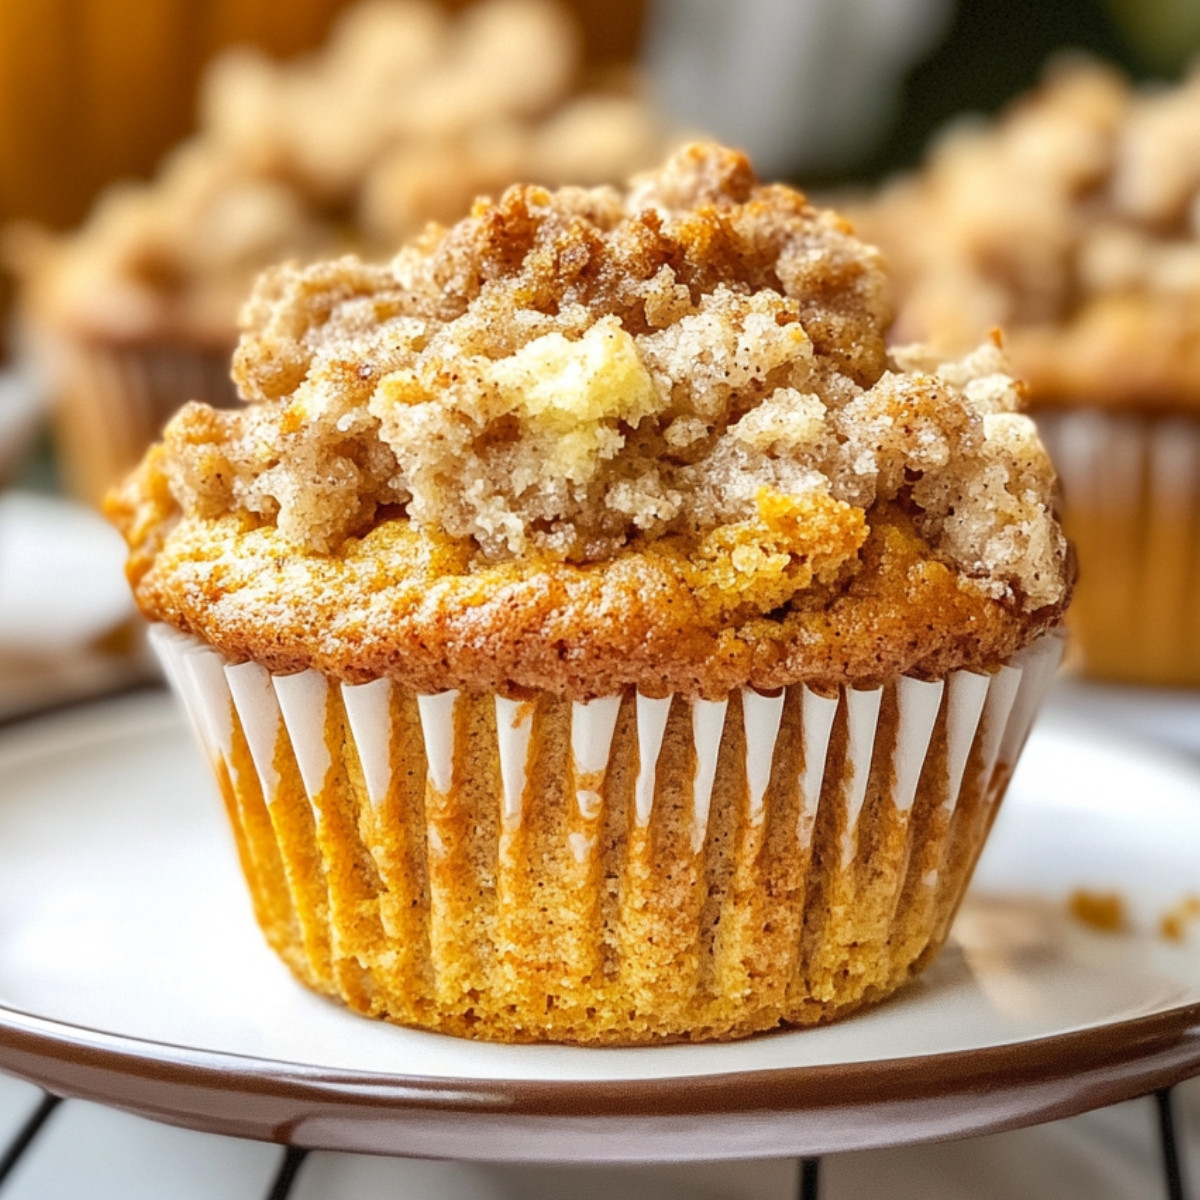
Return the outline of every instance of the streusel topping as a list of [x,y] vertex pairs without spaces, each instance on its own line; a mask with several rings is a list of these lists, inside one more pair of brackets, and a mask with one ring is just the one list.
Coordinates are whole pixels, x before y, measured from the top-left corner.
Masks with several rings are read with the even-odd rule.
[[1034,402],[1140,403],[1167,408],[1200,404],[1200,70],[1175,88],[1135,89],[1116,71],[1088,60],[1070,59],[1053,64],[1041,86],[1015,103],[994,122],[960,122],[937,141],[921,171],[884,189],[878,198],[852,211],[862,234],[882,247],[897,281],[898,311],[892,339],[932,341],[950,353],[973,345],[993,327],[1003,326],[1012,362],[1031,387]]
[[[620,191],[515,187],[449,229],[435,229],[383,267],[352,260],[268,272],[247,306],[234,375],[248,407],[235,413],[188,405],[112,506],[135,550],[130,569],[145,609],[180,624],[242,628],[229,647],[265,657],[245,628],[246,612],[278,612],[302,592],[350,593],[368,607],[390,588],[444,589],[455,614],[425,619],[426,642],[469,637],[446,629],[516,588],[492,617],[507,629],[569,609],[578,640],[609,636],[587,626],[627,591],[625,619],[659,605],[674,634],[700,647],[683,685],[713,691],[712,656],[761,683],[828,663],[818,630],[837,602],[853,607],[863,679],[890,672],[903,642],[903,669],[1007,624],[1006,654],[1058,615],[1069,591],[1065,543],[1052,511],[1053,472],[994,343],[955,364],[887,354],[883,338],[889,315],[879,257],[840,220],[787,187],[759,185],[742,155],[696,144]],[[318,661],[336,673],[356,674],[353,653],[326,640],[305,660],[271,645],[272,662]],[[904,633],[902,616],[924,606],[929,632]],[[808,624],[806,668],[792,653],[801,613]],[[743,655],[725,635],[759,645]],[[390,613],[392,643],[407,620]],[[653,621],[627,656],[653,638]],[[378,668],[399,669],[381,648]]]

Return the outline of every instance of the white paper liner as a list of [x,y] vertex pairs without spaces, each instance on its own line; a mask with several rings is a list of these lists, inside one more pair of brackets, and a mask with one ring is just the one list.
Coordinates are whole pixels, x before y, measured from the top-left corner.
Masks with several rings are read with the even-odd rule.
[[870,766],[873,755],[875,735],[883,694],[882,687],[868,690],[843,689],[843,697],[847,708],[848,728],[848,768],[850,776],[845,799],[847,813],[842,845],[843,864],[850,862],[855,855],[857,840],[857,827],[869,781]]
[[527,701],[519,702],[496,696],[495,700],[498,743],[502,783],[502,817],[505,827],[510,829],[520,825],[527,779],[528,754],[533,724],[533,704]]
[[[603,780],[609,759],[611,745],[620,708],[620,697],[606,697],[575,705],[572,709],[571,738],[572,765],[576,786],[575,799],[579,814],[585,821],[595,821],[601,814]],[[583,833],[574,833],[572,846],[577,858],[582,861],[589,847],[589,839]]]
[[351,731],[358,751],[368,795],[373,806],[378,808],[387,797],[391,783],[392,771],[389,741],[372,735],[374,730],[387,727],[391,719],[392,684],[390,680],[382,679],[359,685],[343,685],[342,694]]
[[552,1040],[639,1039],[700,1029],[748,1032],[783,1020],[806,1024],[892,991],[941,944],[1038,706],[1062,654],[1062,637],[1048,635],[991,675],[960,670],[941,682],[905,678],[885,687],[820,694],[801,684],[766,696],[748,688],[719,701],[613,696],[571,705],[459,694],[412,695],[388,680],[342,686],[313,671],[276,676],[255,663],[232,664],[196,638],[157,626],[150,637],[216,772],[260,925],[269,941],[304,981],[362,1011],[449,1032],[523,1037],[536,1027]]
[[[315,671],[274,676],[256,663],[231,665],[200,641],[158,624],[149,636],[208,756],[230,759],[231,703],[237,714],[268,805],[281,782],[276,764],[280,736],[286,733],[311,803],[317,806],[330,761],[325,736],[329,683]],[[985,796],[999,775],[1011,772],[1063,654],[1064,639],[1056,632],[1041,638],[992,675],[957,670],[944,683],[902,678],[897,686],[898,728],[892,752],[893,802],[900,811],[911,806],[938,714],[946,709],[947,808],[954,809],[978,728],[983,722],[978,785]],[[842,689],[839,699],[820,696],[801,684],[803,765],[798,781],[801,803],[797,835],[803,844],[810,840],[821,792],[831,730],[839,705],[846,710],[848,771],[843,858],[850,862],[856,853],[858,822],[871,771],[883,689]],[[363,685],[340,685],[354,745],[372,802],[378,804],[389,789],[391,766],[391,684],[381,681]],[[620,701],[611,697],[572,705],[571,744],[575,771],[591,783],[575,795],[581,817],[596,818]],[[760,821],[787,693],[764,697],[747,688],[741,695],[745,732],[745,769],[751,824]],[[519,827],[526,790],[534,704],[496,697],[496,726],[503,787],[502,818],[507,829]],[[697,763],[693,786],[694,849],[703,847],[728,702],[694,701],[691,709]],[[445,796],[452,786],[457,736],[454,715],[459,693],[417,696],[430,790]],[[647,826],[653,813],[657,763],[672,701],[636,696],[639,761],[635,795],[636,823]]]
[[639,767],[635,790],[636,825],[643,827],[648,826],[651,816],[657,773],[657,765],[672,701],[671,697],[657,698],[648,698],[639,693],[636,698],[637,729],[638,735]]
[[692,702],[692,716],[693,738],[697,759],[697,764],[693,787],[693,827],[692,848],[697,853],[703,845],[707,835],[708,821],[720,747],[729,701],[707,701],[699,699]]
[[323,677],[311,670],[294,675],[273,677],[274,689],[307,794],[314,806],[321,795],[329,769],[333,764],[325,729],[327,720],[329,683]]
[[746,769],[750,822],[754,825],[762,823],[764,813],[763,804],[770,778],[775,746],[786,696],[782,689],[774,696],[764,696],[750,689],[742,689],[742,698],[746,743]]
[[[280,736],[285,727],[270,673],[257,664],[249,662],[239,665],[225,665],[224,671],[235,708],[244,733],[266,803],[270,805],[276,798],[281,782],[276,759]],[[302,739],[306,731],[298,723],[289,733],[291,737]],[[216,696],[218,702],[224,702],[224,696]]]
[[929,682],[904,677],[898,681],[898,700],[900,715],[900,724],[893,761],[895,776],[893,788],[893,802],[900,811],[910,811],[914,801],[921,771],[940,707],[944,686],[944,681]]
[[802,724],[804,744],[804,766],[799,783],[800,809],[796,834],[802,846],[806,847],[810,844],[819,801],[830,736],[839,701],[832,697],[824,697],[804,686],[802,690]]
[[991,688],[991,677],[966,671],[960,671],[953,674],[947,684],[950,696],[947,716],[948,736],[946,808],[952,811],[957,801],[966,767],[969,752]]
[[[445,795],[451,790],[453,773],[454,729],[453,716],[458,697],[456,689],[441,693],[417,696],[417,700],[426,752],[428,777],[433,788],[439,793]],[[356,743],[362,736],[355,730]],[[373,737],[372,741],[379,741],[378,737]]]

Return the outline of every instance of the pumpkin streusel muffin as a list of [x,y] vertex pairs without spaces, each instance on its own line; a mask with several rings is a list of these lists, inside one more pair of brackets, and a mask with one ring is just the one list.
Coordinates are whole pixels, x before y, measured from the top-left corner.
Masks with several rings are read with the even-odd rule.
[[1078,548],[1082,577],[1071,615],[1085,670],[1094,675],[1133,682],[1200,686],[1200,70],[1174,88],[1135,89],[1117,71],[1085,59],[1055,63],[1041,85],[992,122],[953,128],[934,146],[920,172],[892,184],[853,215],[860,231],[883,249],[896,281],[898,309],[893,340],[918,339],[951,353],[973,345],[993,326],[1002,326],[1014,370],[1029,384],[1030,407],[1063,480],[1065,527]]
[[266,273],[248,305],[233,374],[247,406],[238,412],[188,405],[109,504],[131,547],[128,575],[220,780],[259,918],[269,941],[304,981],[361,1011],[402,1023],[487,1039],[621,1043],[724,1038],[834,1018],[893,992],[941,945],[1053,667],[1071,578],[1066,544],[1052,512],[1053,473],[994,345],[944,366],[888,358],[884,280],[876,252],[788,187],[760,186],[742,155],[697,144],[622,191],[515,187],[376,267],[351,259]]

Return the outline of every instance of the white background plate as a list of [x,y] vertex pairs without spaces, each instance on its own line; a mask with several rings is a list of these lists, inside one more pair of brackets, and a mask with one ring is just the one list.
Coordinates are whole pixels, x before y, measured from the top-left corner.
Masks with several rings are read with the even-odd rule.
[[[336,1148],[514,1160],[596,1161],[811,1153],[1003,1128],[1120,1099],[1193,1073],[1200,1067],[1200,935],[1171,944],[1156,932],[1161,915],[1200,890],[1200,769],[1060,719],[1038,727],[1007,800],[951,945],[925,976],[892,1002],[840,1024],[724,1045],[604,1050],[483,1045],[366,1021],[301,988],[260,941],[214,790],[169,700],[156,694],[75,714],[0,737],[0,1058],[0,1065],[46,1085],[206,1129]],[[1133,925],[1127,934],[1098,934],[1067,918],[1065,897],[1077,887],[1121,892]]]

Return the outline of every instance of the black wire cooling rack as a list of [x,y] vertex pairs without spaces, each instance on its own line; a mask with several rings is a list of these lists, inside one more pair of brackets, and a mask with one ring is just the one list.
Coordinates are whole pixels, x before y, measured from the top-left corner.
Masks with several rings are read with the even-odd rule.
[[[1157,1119],[1156,1125],[1160,1149],[1161,1185],[1158,1195],[1167,1200],[1189,1200],[1171,1088],[1164,1088],[1153,1093]],[[39,1136],[63,1099],[44,1092],[40,1101],[6,1146],[0,1159],[0,1200],[3,1200],[6,1182],[25,1156],[36,1152]],[[281,1149],[279,1164],[262,1200],[289,1200],[310,1151],[293,1146]],[[821,1200],[821,1159],[816,1157],[800,1158],[797,1200]],[[1145,1197],[1149,1200],[1155,1194],[1148,1190]]]

